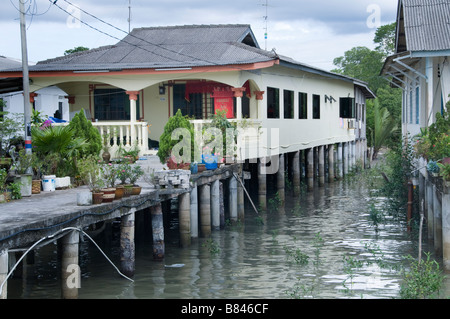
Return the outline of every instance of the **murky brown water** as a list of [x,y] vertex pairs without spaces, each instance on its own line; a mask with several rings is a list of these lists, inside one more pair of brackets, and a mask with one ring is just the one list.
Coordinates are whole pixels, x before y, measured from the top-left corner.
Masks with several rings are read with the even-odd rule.
[[[417,246],[398,223],[393,221],[380,226],[377,232],[371,223],[367,208],[369,198],[367,189],[356,181],[343,181],[303,194],[300,199],[288,198],[284,212],[269,212],[259,215],[248,205],[244,223],[227,226],[224,230],[213,232],[212,238],[195,240],[190,248],[180,248],[178,242],[176,215],[165,230],[166,244],[166,256],[163,262],[154,261],[152,255],[151,231],[150,220],[138,213],[136,217],[136,271],[133,283],[121,277],[95,246],[87,239],[81,243],[80,265],[83,272],[79,299],[116,298],[270,298],[332,298],[399,298],[400,272],[390,269],[402,264],[405,256],[417,254]],[[8,283],[8,298],[60,298],[60,266],[55,243],[39,249],[36,253],[34,265],[27,266],[25,279],[10,279]],[[109,223],[104,232],[94,238],[115,264],[119,265],[119,240],[118,227]],[[344,260],[359,260],[360,265],[349,270]],[[447,279],[442,298],[450,296],[450,285]],[[366,248],[370,246],[381,253],[374,254]],[[376,259],[382,260],[387,268],[381,268]]]

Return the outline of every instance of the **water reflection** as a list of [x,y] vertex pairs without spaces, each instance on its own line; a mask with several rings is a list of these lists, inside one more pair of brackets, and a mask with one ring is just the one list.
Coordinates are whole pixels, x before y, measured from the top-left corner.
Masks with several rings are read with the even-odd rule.
[[[400,272],[392,269],[402,264],[404,255],[416,255],[416,246],[395,220],[382,225],[377,229],[370,223],[368,211],[368,190],[362,185],[348,180],[318,188],[313,192],[303,193],[300,198],[288,198],[283,212],[268,212],[257,216],[250,204],[246,212],[245,222],[227,226],[224,230],[213,232],[211,239],[194,239],[191,248],[180,249],[175,219],[166,231],[166,257],[162,263],[152,259],[151,228],[147,217],[137,215],[136,253],[136,271],[133,284],[120,277],[105,258],[89,240],[81,243],[80,263],[83,274],[79,298],[121,298],[125,299],[144,298],[374,298],[399,298]],[[59,265],[57,244],[52,244],[40,249],[35,256],[36,264],[27,267],[26,280],[15,279],[9,280],[9,298],[60,298]],[[119,265],[119,241],[117,224],[110,224],[95,240],[115,264]],[[447,283],[443,296],[450,296]]]

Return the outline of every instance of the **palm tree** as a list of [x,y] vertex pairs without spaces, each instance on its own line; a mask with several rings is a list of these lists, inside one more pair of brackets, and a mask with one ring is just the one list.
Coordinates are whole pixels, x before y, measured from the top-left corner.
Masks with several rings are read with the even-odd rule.
[[388,139],[391,135],[397,131],[398,127],[396,123],[395,118],[391,116],[390,112],[385,107],[381,108],[379,103],[377,99],[375,99],[374,104],[374,128],[372,132],[371,131],[372,136],[373,146],[374,150],[372,159],[376,159],[376,158],[381,147],[385,146]]

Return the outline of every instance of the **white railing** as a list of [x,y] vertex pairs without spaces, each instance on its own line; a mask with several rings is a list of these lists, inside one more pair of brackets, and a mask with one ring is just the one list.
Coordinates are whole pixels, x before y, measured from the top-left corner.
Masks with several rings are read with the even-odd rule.
[[[230,119],[230,123],[236,123],[236,128],[238,129],[237,142],[236,144],[230,147],[227,145],[227,151],[229,156],[235,156],[237,160],[242,161],[251,158],[257,158],[258,146],[262,142],[260,141],[261,135],[260,129],[261,127],[261,121],[249,119],[240,120]],[[201,150],[204,145],[203,136],[203,128],[212,122],[210,120],[192,120],[191,122],[194,127],[195,136],[197,144]],[[230,148],[233,151],[228,151]]]
[[132,124],[131,122],[105,122],[92,122],[93,126],[97,128],[103,140],[104,136],[110,139],[109,153],[111,154],[111,158],[117,157],[120,153],[122,151],[138,150],[140,156],[145,154],[148,150],[148,122],[136,122]]
[[[92,122],[92,125],[97,128],[102,138],[102,144],[104,136],[110,139],[110,146],[108,151],[111,155],[111,158],[117,158],[120,154],[121,151],[130,151],[135,149],[139,151],[139,156],[141,156],[148,152],[148,122],[138,122],[132,123],[128,121],[103,121],[101,122]],[[68,125],[69,122],[61,124],[54,123],[51,125]]]

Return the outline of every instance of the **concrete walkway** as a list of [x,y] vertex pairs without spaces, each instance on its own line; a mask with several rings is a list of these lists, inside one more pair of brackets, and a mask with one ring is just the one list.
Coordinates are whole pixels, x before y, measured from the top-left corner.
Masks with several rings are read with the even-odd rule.
[[53,192],[43,192],[6,203],[0,204],[0,250],[25,245],[36,240],[40,236],[47,236],[64,227],[71,226],[81,227],[85,224],[121,216],[133,208],[142,209],[151,205],[151,201],[157,200],[158,192],[150,182],[149,175],[153,170],[158,170],[163,168],[157,156],[146,156],[137,161],[136,165],[141,165],[146,173],[145,177],[140,179],[138,183],[142,188],[141,195],[129,197],[118,201],[98,205],[82,206],[77,206],[77,193],[88,191],[87,186],[76,187],[64,190],[57,190]]

